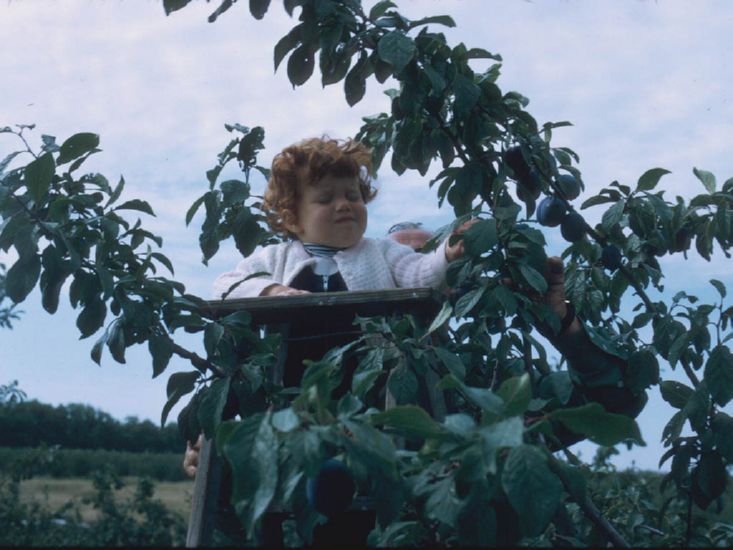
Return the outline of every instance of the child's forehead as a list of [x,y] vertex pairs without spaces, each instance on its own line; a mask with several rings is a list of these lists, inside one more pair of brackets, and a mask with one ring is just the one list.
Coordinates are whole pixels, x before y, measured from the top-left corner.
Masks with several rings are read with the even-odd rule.
[[359,188],[359,177],[325,175],[308,186],[312,189],[319,190],[329,190],[341,188]]

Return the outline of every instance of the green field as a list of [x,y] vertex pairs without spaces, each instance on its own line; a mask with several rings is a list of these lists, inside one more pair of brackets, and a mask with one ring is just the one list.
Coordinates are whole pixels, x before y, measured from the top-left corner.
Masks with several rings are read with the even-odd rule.
[[[22,502],[35,501],[51,509],[57,509],[66,503],[72,501],[80,503],[82,515],[85,521],[94,521],[99,513],[89,504],[81,503],[85,497],[91,497],[95,492],[91,480],[80,478],[68,478],[36,477],[29,480],[22,481],[20,487],[20,498]],[[193,480],[175,482],[154,482],[155,488],[153,498],[162,502],[171,511],[179,514],[188,521],[193,490]],[[132,498],[139,478],[133,477],[123,477],[124,487],[115,491],[116,500],[120,501]]]

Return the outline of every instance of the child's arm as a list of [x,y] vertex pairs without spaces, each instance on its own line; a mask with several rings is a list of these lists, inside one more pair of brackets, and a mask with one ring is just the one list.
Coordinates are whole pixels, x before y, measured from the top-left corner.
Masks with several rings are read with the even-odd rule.
[[226,272],[218,276],[214,283],[214,294],[215,298],[229,299],[255,297],[262,295],[265,290],[282,282],[277,277],[277,249],[282,245],[276,245],[271,247],[266,247],[255,252],[250,256],[239,262],[233,271]]
[[[447,268],[449,263],[461,257],[464,253],[464,247],[462,239],[450,246],[449,239],[445,239],[434,251],[425,254],[412,252],[408,247],[402,245],[390,246],[384,253],[398,287],[408,288],[417,287],[429,287],[438,289],[444,287]],[[468,221],[454,231],[453,235],[461,234],[479,220]]]

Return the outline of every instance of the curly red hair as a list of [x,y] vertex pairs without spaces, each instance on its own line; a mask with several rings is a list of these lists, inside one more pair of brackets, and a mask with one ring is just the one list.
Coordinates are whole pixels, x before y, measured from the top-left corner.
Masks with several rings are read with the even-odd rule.
[[310,138],[287,147],[274,157],[263,206],[268,215],[268,223],[274,232],[287,236],[292,236],[285,226],[286,223],[295,223],[297,206],[303,185],[316,185],[324,176],[358,178],[360,191],[365,204],[370,202],[377,193],[371,183],[371,150],[364,145],[351,139],[345,140],[336,140],[325,136],[321,138]]

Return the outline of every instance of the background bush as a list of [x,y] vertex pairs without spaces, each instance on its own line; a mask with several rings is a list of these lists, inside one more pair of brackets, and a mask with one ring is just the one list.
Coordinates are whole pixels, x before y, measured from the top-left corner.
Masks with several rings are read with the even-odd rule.
[[[71,477],[91,477],[94,472],[105,469],[117,476],[127,476],[144,477],[159,481],[180,481],[188,479],[182,469],[181,463],[184,453],[136,453],[121,451],[78,449],[66,449],[53,447],[48,449],[47,457],[33,465],[33,475],[48,476],[60,478]],[[0,474],[11,475],[15,465],[29,455],[43,452],[38,449],[0,447]]]

